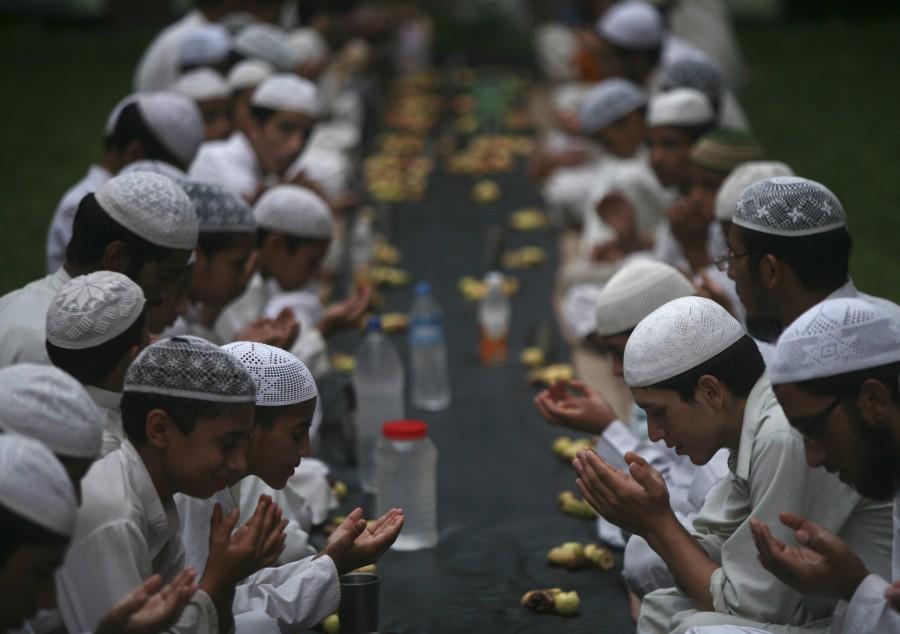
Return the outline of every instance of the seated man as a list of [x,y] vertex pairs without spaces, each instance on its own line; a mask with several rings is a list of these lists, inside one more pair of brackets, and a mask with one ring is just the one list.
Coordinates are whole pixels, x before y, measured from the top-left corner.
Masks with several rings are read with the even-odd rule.
[[633,331],[624,352],[624,376],[637,404],[647,412],[649,438],[662,441],[700,466],[722,448],[730,449],[729,474],[711,489],[689,533],[673,513],[664,480],[645,460],[634,454],[627,454],[628,472],[617,471],[592,452],[580,452],[574,463],[580,490],[599,513],[628,532],[642,536],[667,564],[678,587],[657,590],[644,597],[637,630],[643,633],[678,632],[699,623],[733,623],[736,618],[764,623],[774,631],[787,632],[789,627],[816,627],[828,623],[834,603],[802,596],[767,573],[757,562],[749,518],[772,523],[781,511],[796,513],[844,535],[871,567],[885,571],[890,551],[890,507],[861,497],[830,474],[806,468],[803,442],[792,430],[772,393],[757,346],[723,307],[705,298],[687,297],[670,302],[647,316]]

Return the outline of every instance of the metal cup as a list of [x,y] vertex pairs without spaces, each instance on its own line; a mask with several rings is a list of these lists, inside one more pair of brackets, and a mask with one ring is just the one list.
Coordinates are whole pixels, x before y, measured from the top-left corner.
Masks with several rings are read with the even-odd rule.
[[342,634],[365,634],[378,631],[378,621],[380,580],[377,575],[369,573],[350,573],[340,577],[341,595],[339,614]]

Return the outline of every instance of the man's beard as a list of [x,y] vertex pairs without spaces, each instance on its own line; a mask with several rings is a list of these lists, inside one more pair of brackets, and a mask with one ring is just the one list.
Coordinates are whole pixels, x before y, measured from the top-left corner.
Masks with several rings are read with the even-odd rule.
[[769,343],[775,343],[784,329],[783,325],[777,318],[765,317],[753,319],[748,315],[745,320],[748,333],[754,338],[761,341]]
[[881,426],[875,427],[864,424],[858,424],[856,432],[862,450],[860,464],[861,471],[858,483],[853,486],[863,495],[878,500],[887,500],[893,498],[900,486],[900,460],[895,452],[896,441],[889,430]]

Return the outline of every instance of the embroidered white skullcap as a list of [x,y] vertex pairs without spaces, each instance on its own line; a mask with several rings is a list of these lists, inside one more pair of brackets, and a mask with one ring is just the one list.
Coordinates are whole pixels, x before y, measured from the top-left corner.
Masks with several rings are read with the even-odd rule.
[[747,187],[762,180],[777,176],[793,176],[794,174],[790,167],[783,163],[775,161],[750,161],[738,165],[723,182],[716,195],[715,208],[716,218],[721,221],[731,221],[739,197]]
[[118,174],[124,174],[138,172],[150,172],[170,178],[181,186],[188,176],[185,172],[170,164],[163,161],[146,159],[142,159],[129,164],[120,170]]
[[51,532],[69,538],[74,532],[77,515],[77,505],[73,483],[61,463],[45,445],[33,439],[13,434],[1,434],[0,439],[0,505],[11,512]]
[[0,429],[30,437],[43,443],[59,456],[93,459],[99,455],[102,441],[102,417],[95,403],[79,381],[60,369],[51,365],[25,363],[8,366],[0,370]]
[[275,110],[294,112],[314,116],[318,113],[318,103],[317,90],[314,84],[307,80],[291,74],[276,74],[263,81],[255,90],[251,98],[251,105],[263,107]]
[[128,277],[120,273],[109,271],[99,271],[71,279],[55,295],[48,309],[46,319],[46,340],[58,348],[77,350],[96,347],[119,336],[135,323],[142,313],[145,305],[145,297],[141,288]]
[[742,227],[764,233],[783,236],[802,236],[822,233],[846,226],[845,212],[838,198],[822,184],[805,178],[786,176],[774,177],[759,181],[748,187],[741,193],[735,206],[732,222]]
[[254,216],[258,227],[298,237],[325,239],[331,239],[333,231],[333,220],[329,208],[321,198],[308,189],[294,185],[281,185],[269,189],[260,198],[254,207]]
[[104,127],[104,136],[108,137],[112,135],[118,122],[118,121],[123,109],[129,105],[136,102],[140,96],[139,94],[135,93],[122,98],[112,109],[109,114]]
[[232,39],[230,34],[226,28],[219,24],[212,23],[193,26],[184,35],[181,41],[179,52],[179,65],[183,67],[188,66],[203,66],[216,64],[225,60],[230,50]]
[[796,319],[783,333],[778,340],[773,357],[768,367],[769,378],[773,384],[791,383],[844,374],[890,364],[900,361],[900,306],[886,302],[876,304],[861,298],[835,298],[819,303]]
[[708,99],[702,92],[689,88],[677,88],[670,91],[656,94],[649,100],[647,120],[648,126],[703,126],[715,122],[716,116]]
[[587,91],[582,100],[579,114],[581,127],[583,131],[590,134],[597,132],[647,103],[646,93],[632,82],[618,78],[612,78],[600,82]]
[[309,145],[295,162],[295,169],[289,169],[288,174],[301,172],[310,180],[320,186],[329,199],[335,199],[346,190],[351,168],[351,163],[345,154],[327,148],[321,145]]
[[635,259],[626,263],[605,285],[596,300],[595,309],[596,333],[602,336],[609,336],[633,330],[645,317],[665,304],[675,299],[695,295],[695,289],[682,273],[668,264],[648,259]]
[[329,50],[327,44],[324,39],[318,31],[312,28],[306,27],[294,30],[287,35],[286,43],[293,56],[295,66],[310,62],[316,62],[324,60],[328,55]]
[[579,47],[577,37],[571,28],[555,23],[548,23],[538,27],[535,32],[535,47],[538,63],[542,71],[549,79],[561,81],[573,79],[577,73],[575,57]]
[[287,406],[308,401],[318,396],[317,387],[310,371],[298,358],[283,349],[262,343],[241,341],[224,345],[223,349],[236,358],[247,368],[256,386],[256,406]]
[[648,2],[641,0],[628,0],[611,5],[599,20],[597,26],[597,31],[602,38],[615,45],[628,50],[643,51],[655,49],[662,46],[665,34],[665,29],[662,17],[658,9]]
[[233,67],[228,74],[227,81],[232,91],[236,91],[250,88],[254,88],[274,73],[274,69],[269,63],[262,60],[254,59],[248,59],[240,62]]
[[735,343],[745,334],[741,324],[716,302],[705,298],[691,296],[673,300],[656,309],[637,324],[627,342],[624,354],[624,379],[629,387],[648,387],[674,377],[694,368],[722,352]]
[[199,108],[192,99],[170,92],[158,92],[140,96],[137,103],[141,116],[156,139],[186,166],[192,162],[204,138],[204,124]]
[[284,30],[276,26],[265,23],[253,23],[242,29],[235,38],[233,44],[233,49],[240,54],[247,58],[261,59],[284,71],[292,70],[295,66],[293,53],[287,43],[287,36]]
[[224,78],[219,72],[209,68],[199,68],[181,75],[170,87],[171,91],[197,101],[229,97],[231,90]]
[[123,392],[147,393],[188,399],[232,403],[255,402],[255,389],[253,381],[246,367],[232,355],[202,338],[185,335],[161,340],[145,348],[127,370]]
[[240,233],[255,232],[256,226],[252,211],[244,199],[223,186],[215,183],[200,181],[184,181],[182,187],[194,204],[198,218],[200,232],[231,232]]
[[563,299],[562,308],[563,317],[569,328],[579,341],[580,341],[596,330],[596,303],[601,291],[601,287],[595,284],[584,283],[573,285],[567,290]]
[[103,184],[95,193],[96,200],[103,210],[114,220],[137,235],[156,245],[173,249],[192,250],[196,247],[199,224],[194,205],[180,186],[170,178],[152,172],[137,171],[118,175]]

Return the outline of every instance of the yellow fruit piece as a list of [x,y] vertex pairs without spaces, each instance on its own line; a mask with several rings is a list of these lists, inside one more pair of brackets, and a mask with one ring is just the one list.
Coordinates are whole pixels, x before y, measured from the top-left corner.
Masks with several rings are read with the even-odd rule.
[[339,634],[340,630],[340,623],[338,614],[330,614],[323,622],[323,629],[326,634]]
[[596,513],[590,505],[586,501],[577,499],[573,493],[569,491],[565,491],[559,494],[558,499],[561,510],[566,514],[581,518],[592,519],[596,517]]
[[352,372],[356,366],[356,361],[355,357],[344,353],[334,353],[331,358],[331,364],[333,369],[338,372],[347,373]]
[[344,482],[340,481],[336,481],[332,486],[332,490],[335,496],[339,501],[343,501],[347,496],[349,492],[347,486]]
[[386,266],[375,266],[370,269],[368,273],[368,280],[372,283],[378,285],[386,285],[392,287],[402,287],[408,285],[412,279],[410,273],[404,270]]
[[514,212],[510,217],[510,224],[513,229],[524,231],[532,231],[542,229],[549,225],[549,219],[545,213],[535,208],[526,208]]
[[407,330],[409,326],[409,319],[407,315],[402,313],[386,313],[381,316],[381,322],[382,328],[386,333],[391,334],[403,332]]
[[580,598],[576,591],[569,592],[562,592],[556,595],[554,599],[554,607],[557,613],[564,616],[573,616],[577,613],[580,606]]
[[471,191],[471,195],[474,201],[482,204],[494,202],[500,198],[501,192],[500,187],[495,181],[488,179],[483,179],[475,184]]
[[360,573],[368,573],[372,574],[376,573],[377,569],[375,563],[369,564],[361,567],[353,571],[355,572]]
[[544,361],[544,353],[539,347],[529,347],[522,351],[520,355],[520,361],[525,367],[532,368],[541,366]]

